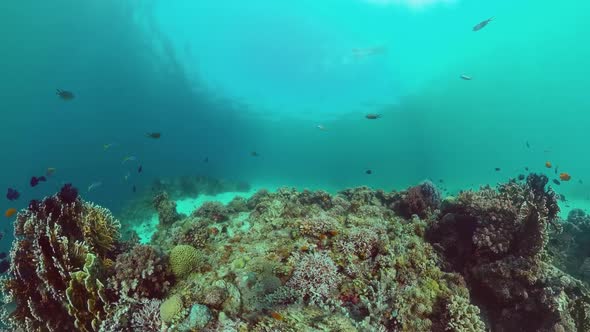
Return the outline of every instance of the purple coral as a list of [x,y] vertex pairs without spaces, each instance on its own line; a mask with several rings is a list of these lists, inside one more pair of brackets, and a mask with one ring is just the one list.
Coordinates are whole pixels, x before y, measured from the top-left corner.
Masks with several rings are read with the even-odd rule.
[[117,256],[115,267],[116,275],[109,279],[109,288],[121,295],[137,299],[150,298],[160,298],[167,292],[169,287],[172,283],[173,279],[167,257],[153,247],[145,245],[137,245],[130,251]]

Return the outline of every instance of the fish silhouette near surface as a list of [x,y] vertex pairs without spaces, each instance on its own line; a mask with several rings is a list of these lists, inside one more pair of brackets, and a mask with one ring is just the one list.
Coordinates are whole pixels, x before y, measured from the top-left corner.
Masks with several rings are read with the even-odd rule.
[[56,95],[58,95],[62,100],[66,100],[67,101],[72,100],[75,98],[74,94],[70,91],[63,90],[59,89],[56,90]]
[[473,32],[478,31],[482,29],[488,25],[494,18],[495,17],[492,17],[479,23],[473,27]]
[[369,113],[371,114],[367,114],[366,113],[365,118],[372,120],[378,119],[382,117],[382,115],[381,114]]

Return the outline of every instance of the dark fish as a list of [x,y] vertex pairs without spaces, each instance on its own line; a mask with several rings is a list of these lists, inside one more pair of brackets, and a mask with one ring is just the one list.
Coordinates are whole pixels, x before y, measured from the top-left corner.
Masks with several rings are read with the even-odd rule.
[[578,180],[579,184],[583,184],[583,182],[580,178],[580,180]]
[[521,181],[525,179],[525,175],[523,174],[519,174],[518,176],[518,180],[522,180]]
[[526,141],[526,147],[529,148],[530,148],[530,145],[528,141]]
[[501,171],[501,168],[497,167],[496,166],[495,171]]
[[525,167],[525,169],[524,167],[525,171],[529,171],[529,167]]
[[11,201],[16,200],[20,197],[20,193],[16,190],[12,188],[8,188],[7,193],[6,195],[7,199]]
[[559,166],[556,166],[554,170],[554,173],[557,174],[558,174],[558,170]]
[[441,183],[444,183],[444,180],[443,179],[439,179],[440,184]]
[[255,151],[253,151],[249,154],[254,157],[258,157],[260,155]]
[[369,169],[365,171],[366,174],[371,175],[373,173],[372,170]]
[[157,132],[153,132],[151,133],[147,133],[146,135],[148,138],[157,139],[161,138],[161,133]]
[[369,113],[371,114],[367,114],[364,116],[368,119],[378,119],[382,117],[382,115],[380,114]]
[[473,31],[478,31],[482,29],[490,23],[494,18],[495,17],[492,17],[479,23],[473,27]]
[[43,176],[37,177],[33,176],[30,181],[30,186],[33,187],[37,186],[39,183],[40,182],[45,182],[46,180],[45,176]]
[[136,191],[136,187],[137,186],[133,185],[132,190],[135,194]]
[[7,254],[4,252],[0,252],[0,259],[3,259],[7,257]]
[[66,100],[71,100],[75,98],[74,94],[72,92],[64,90],[58,89],[56,91],[56,95],[58,95],[61,99]]
[[206,157],[203,161],[204,163],[208,163],[209,161],[208,157]]
[[138,173],[141,173],[142,171],[142,166],[141,164],[138,168]]
[[560,185],[561,184],[559,180],[555,179],[553,179],[553,183],[557,185]]
[[2,260],[0,263],[0,274],[2,274],[8,271],[10,267],[10,262],[7,260]]
[[566,200],[566,199],[565,195],[561,194],[559,194],[559,199],[563,202],[567,201]]

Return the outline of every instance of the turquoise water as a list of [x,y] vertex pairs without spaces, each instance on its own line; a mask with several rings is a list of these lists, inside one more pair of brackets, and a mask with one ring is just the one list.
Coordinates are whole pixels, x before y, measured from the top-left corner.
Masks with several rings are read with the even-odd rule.
[[[355,186],[401,190],[429,178],[444,190],[443,196],[487,184],[493,185],[530,172],[544,173],[553,181],[566,171],[572,180],[549,184],[568,201],[560,203],[565,215],[570,209],[590,207],[590,155],[586,146],[590,139],[590,48],[586,37],[590,32],[588,1],[347,0],[253,1],[220,0],[176,1],[57,0],[49,2],[25,0],[0,3],[0,107],[2,111],[0,191],[15,187],[21,194],[19,201],[0,200],[0,210],[25,208],[29,201],[55,193],[65,183],[74,183],[83,198],[104,206],[118,216],[139,197],[147,197],[154,182],[189,175],[249,183],[252,189],[288,186],[336,191]],[[29,185],[30,177],[43,175],[50,166],[57,172],[34,188]],[[68,101],[58,98],[56,89],[72,91],[76,98]],[[476,24],[491,17],[495,18],[480,31],[472,31]],[[6,235],[0,243],[0,251],[7,251],[12,239]],[[12,220],[6,217],[1,230],[9,234]],[[149,228],[150,236],[156,229],[157,217],[153,214]],[[197,203],[189,200],[183,208],[190,213]],[[146,137],[148,132],[161,132],[159,140]],[[377,120],[366,119],[367,114],[381,114]],[[89,191],[88,186],[99,181],[101,185]],[[122,162],[131,155],[137,160]]]

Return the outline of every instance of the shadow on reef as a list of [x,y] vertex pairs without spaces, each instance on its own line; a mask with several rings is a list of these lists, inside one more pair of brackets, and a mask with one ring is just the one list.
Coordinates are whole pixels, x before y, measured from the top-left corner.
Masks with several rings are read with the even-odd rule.
[[169,196],[159,193],[153,201],[159,213],[158,229],[149,245],[121,241],[118,235],[125,231],[107,210],[83,201],[70,185],[59,193],[32,204],[17,215],[10,272],[1,285],[16,308],[3,319],[15,331],[143,331],[147,332],[202,331],[347,331],[452,331],[456,332],[513,331],[589,331],[590,297],[582,283],[552,266],[545,248],[550,227],[554,227],[558,210],[553,191],[545,189],[547,178],[531,174],[525,182],[511,181],[494,189],[487,187],[442,200],[434,184],[427,182],[400,192],[386,192],[362,187],[345,190],[336,195],[283,188],[273,193],[261,190],[248,199],[237,197],[227,205],[209,201],[188,216],[178,214]]
[[550,228],[559,229],[557,215],[559,211],[556,194],[550,189],[545,189],[549,179],[543,175],[530,174],[524,182],[511,181],[494,189],[486,187],[476,192],[471,191],[461,192],[458,197],[444,201],[439,218],[428,229],[427,238],[442,254],[446,261],[448,271],[457,271],[464,277],[474,299],[487,317],[492,331],[506,332],[515,331],[590,331],[590,297],[583,284],[552,265],[545,249],[549,238]]

